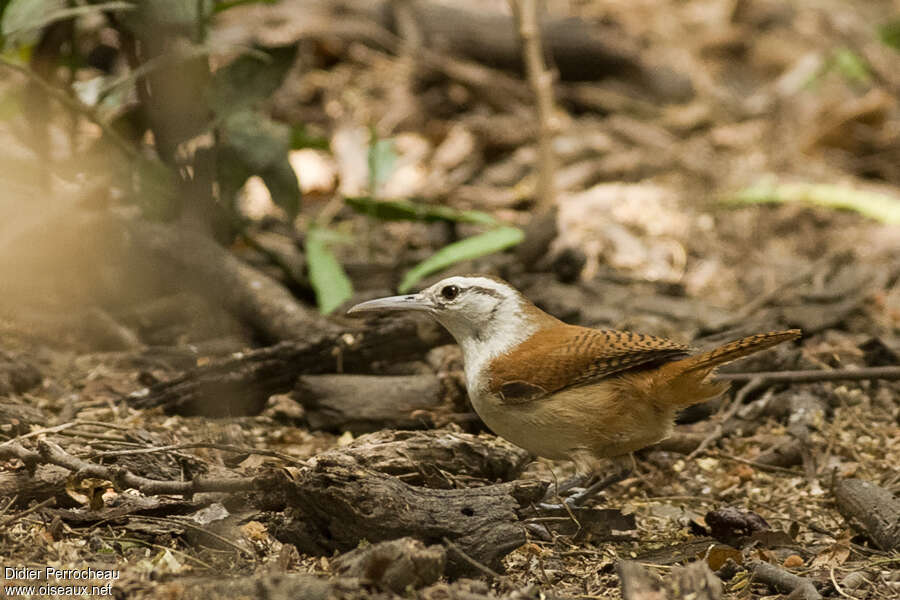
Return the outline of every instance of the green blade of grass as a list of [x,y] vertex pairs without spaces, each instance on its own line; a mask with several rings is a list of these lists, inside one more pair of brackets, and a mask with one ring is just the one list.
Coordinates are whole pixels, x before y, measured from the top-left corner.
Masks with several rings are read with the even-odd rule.
[[405,220],[430,222],[439,221],[446,221],[496,226],[498,222],[492,216],[485,212],[470,210],[463,211],[443,206],[419,203],[407,200],[376,200],[367,196],[361,197],[349,197],[345,198],[346,203],[357,212],[383,220]]
[[738,203],[748,204],[769,203],[806,203],[836,209],[851,210],[865,216],[887,224],[900,224],[900,199],[881,193],[839,185],[798,182],[792,183],[780,183],[772,181],[766,181],[741,190],[731,200]]
[[425,277],[459,262],[476,258],[497,252],[518,244],[524,239],[524,233],[521,229],[513,227],[503,227],[464,239],[444,247],[431,256],[408,271],[405,275],[399,287],[399,293],[406,293],[417,283]]
[[329,314],[353,295],[353,287],[344,270],[328,245],[328,240],[332,238],[327,231],[312,226],[307,232],[305,248],[310,282],[316,294],[319,311],[323,314]]

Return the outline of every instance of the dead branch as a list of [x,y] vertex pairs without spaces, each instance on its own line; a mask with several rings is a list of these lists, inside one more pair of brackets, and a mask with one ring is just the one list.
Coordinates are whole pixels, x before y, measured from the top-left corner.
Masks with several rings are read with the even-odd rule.
[[0,528],[5,528],[19,519],[49,506],[54,506],[56,502],[55,497],[50,497],[21,512],[6,517],[0,521]]
[[407,317],[375,321],[371,327],[317,336],[304,335],[301,341],[283,342],[274,346],[253,350],[196,368],[170,381],[159,383],[131,395],[128,400],[133,407],[143,409],[161,406],[171,413],[212,416],[257,414],[271,395],[290,391],[301,374],[369,370],[372,364],[387,357],[396,360],[413,355],[419,355],[446,339],[446,334],[435,325]]
[[[550,18],[540,24],[540,33],[547,51],[564,81],[595,81],[608,77],[624,79],[664,100],[682,102],[693,96],[693,87],[686,77],[668,68],[648,65],[641,59],[641,46],[619,26],[590,22],[577,18]],[[304,39],[324,37],[380,45],[394,51],[388,44],[396,44],[396,37],[389,32],[400,29],[389,0],[293,0],[230,15],[224,24],[226,35],[235,43],[284,46]],[[516,71],[522,70],[521,49],[508,16],[498,11],[481,10],[450,4],[419,0],[412,6],[426,48],[437,54],[458,56],[484,65]],[[394,40],[385,40],[385,33]]]
[[856,528],[864,532],[881,550],[890,551],[900,548],[900,500],[889,491],[870,482],[857,479],[847,479],[835,483],[833,490],[838,509],[843,516]]
[[423,374],[404,376],[332,375],[314,375],[300,377],[292,395],[304,407],[306,420],[311,430],[349,431],[355,434],[367,433],[384,429],[419,429],[433,425],[432,414],[446,412],[453,404],[446,404],[440,380],[436,375]]
[[190,282],[190,288],[213,299],[271,341],[306,339],[313,335],[337,331],[337,327],[303,305],[281,284],[238,259],[216,243],[195,231],[138,220],[119,219],[121,228],[128,232],[128,240],[138,255],[156,259],[162,272],[168,274],[172,280]]
[[27,449],[20,444],[14,443],[0,447],[0,458],[17,458],[23,461],[26,465],[47,464],[57,465],[75,473],[80,478],[94,478],[110,481],[120,489],[134,488],[147,495],[162,494],[192,495],[203,492],[236,492],[252,490],[259,487],[254,478],[205,478],[199,477],[189,481],[168,481],[151,479],[136,475],[127,470],[117,466],[105,466],[90,462],[70,455],[57,444],[48,440],[39,440],[37,452]]
[[225,452],[265,456],[279,459],[285,462],[299,466],[306,466],[306,462],[276,451],[240,446],[207,442],[193,442],[191,443],[175,444],[145,448],[92,452],[86,457],[91,458],[98,458],[118,456],[131,456],[136,455],[168,452],[189,449],[209,448]]

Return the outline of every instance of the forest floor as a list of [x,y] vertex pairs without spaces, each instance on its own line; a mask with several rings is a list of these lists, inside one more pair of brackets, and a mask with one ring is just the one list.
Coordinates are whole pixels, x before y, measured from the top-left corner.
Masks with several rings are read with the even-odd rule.
[[[533,512],[534,486],[571,476],[572,465],[528,458],[493,438],[466,403],[459,350],[423,319],[350,320],[337,310],[314,335],[277,345],[182,272],[161,271],[113,226],[84,233],[94,203],[81,199],[48,218],[34,245],[17,251],[41,255],[14,268],[0,308],[0,566],[119,569],[111,594],[131,598],[233,596],[336,598],[622,598],[622,562],[635,560],[666,580],[689,562],[704,561],[722,582],[725,598],[764,598],[799,587],[798,597],[898,598],[900,588],[900,380],[772,381],[735,399],[746,378],[721,398],[685,412],[671,439],[637,453],[635,474],[600,494],[594,510],[544,521]],[[614,26],[655,70],[636,81],[558,82],[559,234],[546,258],[527,271],[509,254],[467,261],[440,273],[492,272],[508,279],[538,306],[570,323],[663,335],[701,348],[746,334],[799,326],[803,339],[724,368],[725,373],[883,368],[900,365],[900,78],[896,51],[878,41],[876,25],[897,6],[889,2],[645,2],[573,2],[572,15]],[[305,40],[299,12],[261,4],[225,12],[214,34],[233,42],[301,46],[301,58],[268,104],[272,115],[329,141],[329,149],[304,148],[291,154],[305,193],[299,218],[292,226],[256,185],[245,190],[244,211],[256,219],[251,243],[235,243],[230,252],[314,304],[308,278],[283,264],[299,255],[296,232],[326,220],[348,243],[334,246],[356,289],[351,302],[393,293],[404,271],[447,243],[480,230],[478,224],[377,221],[344,205],[341,198],[367,194],[369,126],[393,142],[394,163],[377,190],[381,198],[421,198],[525,227],[533,213],[536,126],[530,107],[514,98],[490,101],[491,90],[451,77],[448,65],[433,65],[410,80],[408,60],[353,41]],[[474,490],[501,515],[495,523],[402,526],[391,514],[454,519],[441,511]],[[393,555],[346,556],[406,534],[419,540],[412,565]],[[874,202],[890,222],[814,204],[836,195]],[[692,82],[691,99],[677,103],[660,99],[672,95],[671,72]],[[755,567],[760,560],[796,577],[779,589]],[[499,554],[471,539],[476,535],[522,542]],[[75,586],[74,579],[31,580],[17,576],[5,580]],[[360,472],[375,483],[353,500]],[[859,495],[860,480],[886,494]],[[387,439],[394,451],[370,450]]]

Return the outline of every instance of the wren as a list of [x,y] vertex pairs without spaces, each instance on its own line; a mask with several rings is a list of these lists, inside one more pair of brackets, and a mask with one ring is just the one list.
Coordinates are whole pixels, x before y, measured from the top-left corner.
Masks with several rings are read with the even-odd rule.
[[416,294],[388,297],[364,302],[351,308],[348,314],[382,311],[421,311],[431,315],[450,332],[462,349],[468,395],[475,411],[492,431],[539,457],[573,460],[580,475],[596,474],[600,458],[618,459],[619,473],[588,488],[574,502],[578,504],[625,474],[621,459],[670,435],[677,410],[711,399],[726,390],[727,384],[708,379],[715,367],[801,336],[800,329],[776,331],[745,337],[703,353],[691,355],[688,347],[668,339],[643,334],[568,325],[539,309],[506,281],[487,275],[449,277]]

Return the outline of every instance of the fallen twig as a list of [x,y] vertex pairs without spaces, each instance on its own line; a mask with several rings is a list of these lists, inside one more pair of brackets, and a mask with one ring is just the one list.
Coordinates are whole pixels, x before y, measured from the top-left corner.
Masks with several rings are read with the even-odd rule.
[[276,458],[300,466],[307,466],[307,462],[276,451],[248,447],[206,442],[195,442],[143,448],[138,448],[122,450],[101,451],[86,454],[85,457],[92,458],[145,454],[200,448],[208,448],[228,452],[260,455]]
[[488,576],[493,579],[498,579],[501,577],[497,572],[469,556],[457,545],[446,537],[443,537],[443,541],[447,546],[461,557],[465,561]]
[[50,497],[35,505],[27,509],[12,515],[0,521],[0,528],[4,528],[21,518],[49,506],[54,506],[56,502],[56,497]]
[[134,488],[147,495],[163,494],[168,495],[191,495],[204,492],[234,492],[255,490],[260,487],[255,478],[242,477],[234,478],[198,478],[188,481],[155,480],[136,475],[120,467],[99,465],[70,455],[57,444],[47,440],[39,440],[37,453],[15,443],[0,448],[0,458],[13,457],[18,458],[27,464],[49,463],[68,469],[76,473],[81,478],[91,477],[110,481],[121,489]]

